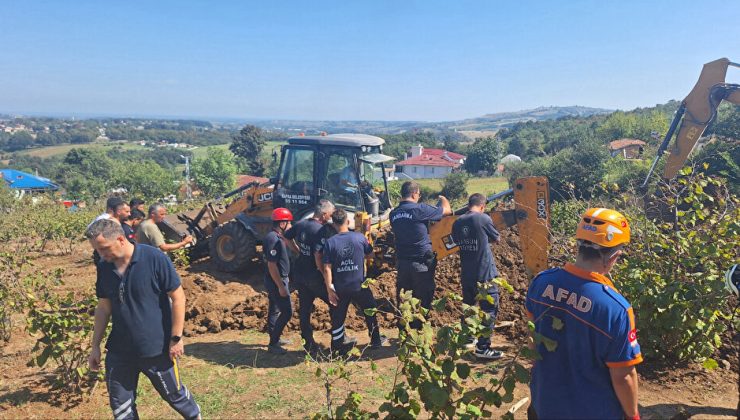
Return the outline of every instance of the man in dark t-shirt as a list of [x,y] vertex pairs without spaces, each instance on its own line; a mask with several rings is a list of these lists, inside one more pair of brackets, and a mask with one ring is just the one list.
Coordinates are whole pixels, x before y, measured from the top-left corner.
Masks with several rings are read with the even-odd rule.
[[[401,202],[390,214],[390,221],[395,239],[395,246],[397,261],[397,275],[396,294],[397,304],[400,308],[400,290],[412,291],[413,296],[419,299],[422,307],[430,308],[435,288],[434,276],[436,268],[436,257],[432,251],[431,241],[428,231],[429,222],[441,220],[443,216],[452,214],[449,202],[444,196],[439,195],[439,205],[436,207],[418,203],[421,196],[419,184],[412,181],[406,181],[401,188]],[[414,321],[411,327],[418,328],[418,322]]]
[[[371,290],[362,286],[365,280],[365,259],[372,256],[372,248],[365,236],[359,233],[349,231],[349,222],[346,211],[337,208],[332,215],[333,224],[337,230],[337,234],[326,240],[322,255],[324,279],[330,304],[336,308],[331,312],[332,336],[332,351],[343,353],[349,349],[344,344],[345,328],[344,323],[349,305],[353,301],[357,303],[362,310],[376,308],[376,302]],[[388,340],[380,334],[376,315],[367,316],[371,348],[379,348]]]
[[163,399],[186,419],[200,418],[200,409],[189,390],[182,382],[176,359],[184,353],[182,336],[184,327],[185,295],[178,275],[168,257],[155,248],[145,245],[134,245],[125,238],[120,224],[110,219],[101,219],[88,226],[85,235],[102,258],[97,267],[96,293],[98,300],[95,315],[92,350],[88,360],[91,370],[99,370],[101,362],[100,345],[109,321],[112,319],[112,329],[106,344],[107,353],[105,365],[110,404],[115,419],[129,419],[138,418],[136,396],[139,373],[144,373]]
[[289,280],[290,268],[289,254],[285,243],[284,232],[289,229],[293,218],[292,214],[287,208],[276,208],[272,214],[273,229],[263,238],[263,255],[268,269],[265,274],[264,284],[267,291],[269,304],[268,309],[267,329],[270,336],[268,351],[274,354],[284,354],[288,352],[281,346],[287,342],[281,340],[282,332],[292,316],[292,304],[290,298]]
[[[497,277],[498,273],[492,253],[489,246],[489,240],[497,244],[500,240],[500,234],[494,227],[490,216],[484,213],[487,198],[481,194],[477,193],[469,196],[468,212],[455,220],[452,229],[452,238],[459,248],[461,263],[461,278],[463,302],[469,305],[474,305],[478,294],[479,284],[489,284],[485,291],[492,299],[493,303],[486,299],[478,300],[478,305],[487,315],[486,325],[491,331],[485,335],[478,338],[474,354],[477,358],[490,359],[497,359],[502,357],[503,353],[490,347],[491,342],[490,338],[498,311],[499,297],[498,286],[491,281]],[[471,337],[471,345],[475,340]]]
[[329,200],[320,200],[314,211],[313,217],[298,222],[285,232],[284,238],[295,241],[298,255],[291,268],[291,278],[298,290],[299,302],[299,313],[301,336],[304,342],[304,348],[309,351],[315,350],[317,346],[313,337],[313,329],[310,322],[315,299],[319,298],[329,303],[323,277],[316,263],[314,253],[324,234],[321,229],[331,220],[331,215],[335,208]]

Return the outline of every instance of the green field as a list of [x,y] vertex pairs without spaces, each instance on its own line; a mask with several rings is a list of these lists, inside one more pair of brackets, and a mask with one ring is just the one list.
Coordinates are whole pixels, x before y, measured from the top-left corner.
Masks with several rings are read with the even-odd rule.
[[[510,188],[506,177],[493,177],[479,178],[475,177],[468,180],[466,189],[468,194],[481,193],[487,196]],[[416,181],[421,185],[432,189],[436,191],[441,191],[443,179],[417,179]]]
[[91,148],[108,149],[115,147],[120,147],[127,150],[145,150],[146,147],[133,142],[118,141],[114,142],[110,141],[96,141],[91,143],[75,144],[67,144],[37,148],[23,150],[18,152],[20,154],[33,156],[43,158],[47,158],[59,155],[64,155],[74,148],[83,149]]

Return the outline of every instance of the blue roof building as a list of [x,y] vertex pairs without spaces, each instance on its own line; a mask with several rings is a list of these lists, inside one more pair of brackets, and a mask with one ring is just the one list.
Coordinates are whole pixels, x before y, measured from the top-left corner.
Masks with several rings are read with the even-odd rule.
[[43,191],[56,191],[60,187],[46,178],[35,176],[35,175],[12,169],[0,169],[0,180],[4,181],[9,188],[26,192]]

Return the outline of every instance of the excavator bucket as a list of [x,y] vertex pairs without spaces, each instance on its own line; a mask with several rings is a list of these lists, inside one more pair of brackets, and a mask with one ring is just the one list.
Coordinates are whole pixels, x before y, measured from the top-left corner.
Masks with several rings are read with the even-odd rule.
[[664,174],[664,179],[672,179],[685,164],[688,156],[715,115],[717,106],[722,99],[735,103],[740,102],[740,92],[735,91],[725,98],[713,98],[713,89],[724,84],[728,66],[732,64],[726,57],[705,64],[696,85],[684,100],[682,106],[686,110],[680,126],[674,146],[669,148],[670,153],[667,159]]

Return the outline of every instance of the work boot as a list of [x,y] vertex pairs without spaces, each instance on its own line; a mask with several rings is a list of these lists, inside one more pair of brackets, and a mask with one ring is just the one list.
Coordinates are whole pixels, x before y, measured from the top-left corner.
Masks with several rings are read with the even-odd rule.
[[498,350],[493,349],[489,347],[484,349],[476,348],[474,354],[477,358],[482,359],[494,360],[499,359],[503,357],[504,353]]
[[389,342],[388,338],[384,335],[380,335],[379,341],[375,342],[371,342],[370,344],[370,348],[373,349],[379,349],[382,347],[386,346],[390,343]]
[[268,345],[268,353],[274,354],[277,355],[283,355],[287,354],[287,350],[282,347],[280,343],[276,343],[278,344],[272,344]]

